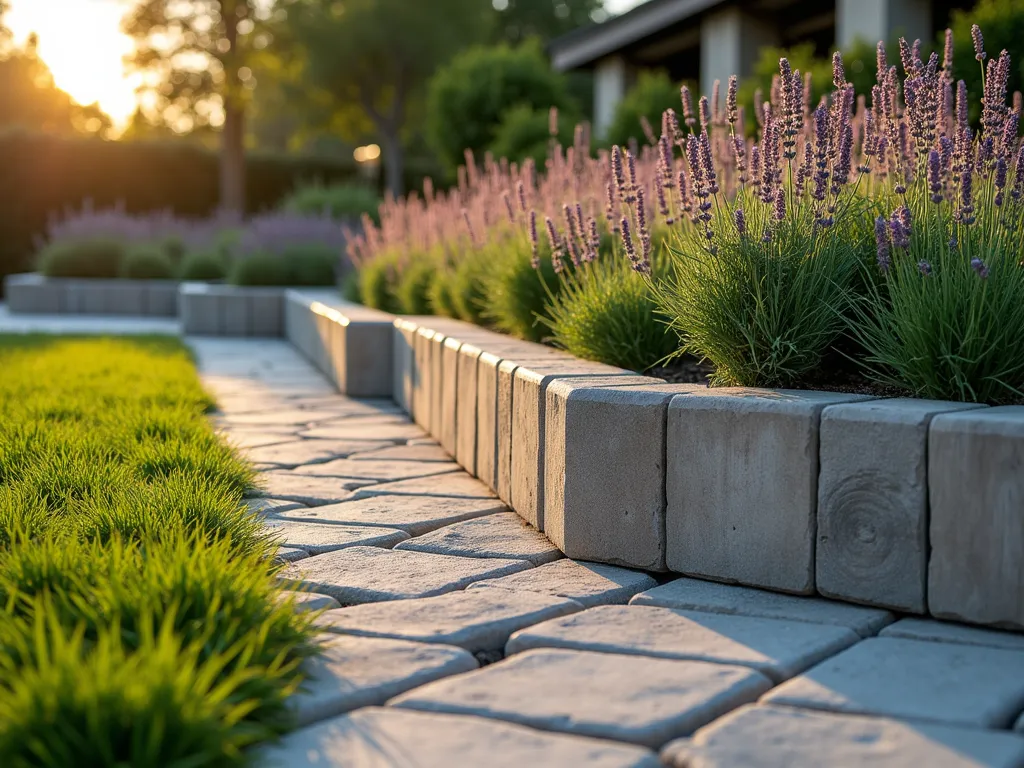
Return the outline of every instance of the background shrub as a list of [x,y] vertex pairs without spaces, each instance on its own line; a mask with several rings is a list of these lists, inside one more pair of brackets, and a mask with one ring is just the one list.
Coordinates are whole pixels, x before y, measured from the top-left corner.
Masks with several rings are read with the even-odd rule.
[[656,136],[660,136],[662,113],[670,108],[681,114],[680,99],[680,91],[681,83],[674,83],[664,71],[641,71],[635,84],[626,94],[616,108],[612,122],[608,129],[605,143],[627,146],[632,138],[641,145],[648,143],[641,125],[641,118],[648,120]]
[[481,281],[487,300],[481,314],[497,329],[520,338],[537,342],[542,341],[547,334],[546,319],[548,300],[560,290],[561,284],[547,255],[542,253],[540,270],[533,268],[531,250],[523,244],[511,242],[491,250],[492,260]]
[[291,276],[286,262],[282,257],[276,254],[264,251],[258,251],[236,260],[232,265],[229,276],[229,283],[240,286],[281,286],[288,285]]
[[398,264],[393,255],[386,254],[375,258],[361,265],[358,272],[359,288],[359,294],[363,303],[367,306],[391,313],[400,313],[401,309],[397,295]]
[[[519,104],[504,112],[489,149],[493,156],[506,158],[511,161],[521,162],[527,158],[532,159],[538,167],[543,168],[551,147],[552,137],[550,133],[550,111],[546,109],[539,109],[526,104]],[[558,119],[558,134],[553,138],[565,148],[573,143],[575,126],[573,115],[559,112]]]
[[375,221],[379,221],[377,209],[380,203],[377,191],[363,184],[351,183],[342,183],[330,185],[315,184],[301,186],[287,196],[280,206],[285,210],[290,212],[320,215],[325,212],[335,219],[357,219],[364,213],[369,214]]
[[119,276],[126,249],[124,243],[112,238],[96,237],[70,240],[52,243],[44,248],[39,255],[38,269],[44,274],[51,277],[106,278],[115,278]]
[[285,262],[289,275],[287,285],[304,286],[337,286],[337,272],[341,256],[337,250],[328,246],[316,244],[300,244],[285,249],[280,257]]
[[163,280],[172,279],[175,274],[174,266],[165,249],[159,245],[149,245],[137,244],[128,248],[123,258],[120,269],[120,277],[132,279],[146,279]]
[[222,254],[214,250],[200,250],[191,252],[185,257],[179,272],[180,279],[187,281],[210,281],[223,280],[227,273],[226,261]]
[[413,254],[408,257],[409,261],[399,273],[395,291],[398,309],[401,314],[416,315],[428,315],[433,313],[433,307],[430,300],[430,293],[436,267],[432,259],[422,254]]

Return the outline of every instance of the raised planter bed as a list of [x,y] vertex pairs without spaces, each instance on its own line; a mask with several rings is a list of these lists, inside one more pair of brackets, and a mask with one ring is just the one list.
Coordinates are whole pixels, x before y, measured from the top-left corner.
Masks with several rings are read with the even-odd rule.
[[183,333],[189,335],[279,337],[283,335],[283,305],[285,288],[273,287],[244,287],[204,283],[181,283],[179,293],[179,302]]
[[4,290],[9,311],[13,314],[75,314],[126,315],[160,317],[173,317],[178,315],[178,282],[165,280],[92,279],[78,278],[53,278],[34,273],[7,276],[4,280]]
[[[571,557],[654,570],[665,569],[709,579],[798,594],[820,594],[856,603],[1024,630],[1024,406],[992,408],[949,402],[875,398],[837,393],[671,385],[452,320],[430,317],[394,318],[389,345],[373,335],[358,357],[351,349],[361,324],[378,330],[382,315],[338,302],[328,305],[296,294],[289,302],[289,322],[303,328],[292,341],[337,381],[342,370],[387,360],[373,394],[389,394],[455,456],[456,460]],[[345,328],[346,346],[329,343],[336,326]]]

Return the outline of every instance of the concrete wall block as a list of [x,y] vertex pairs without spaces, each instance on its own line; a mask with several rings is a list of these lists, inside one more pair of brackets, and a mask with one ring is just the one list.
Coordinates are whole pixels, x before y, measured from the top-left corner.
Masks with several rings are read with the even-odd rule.
[[[460,465],[472,475],[477,476],[477,443],[479,396],[478,376],[479,360],[483,352],[480,348],[467,343],[462,345],[458,352],[457,373],[459,385],[456,402],[456,436],[454,456]],[[483,408],[491,410],[490,417],[493,421],[496,399],[492,398]]]
[[700,385],[672,385],[642,376],[617,376],[606,378],[568,379],[551,383],[546,390],[544,468],[544,532],[568,557],[652,570],[665,570],[665,434],[668,401],[676,394],[686,393]]
[[219,307],[221,333],[226,336],[250,336],[251,318],[251,310],[248,296],[243,291],[235,291],[225,287],[223,291],[218,291],[217,299]]
[[335,373],[331,360],[331,340],[335,322],[335,312],[329,307],[315,301],[312,305],[314,333],[312,339],[312,354],[310,359],[317,368],[336,384]]
[[68,288],[75,297],[72,301],[77,311],[84,314],[114,314],[110,307],[111,298],[108,293],[108,289],[113,281],[107,280],[94,280],[76,279],[67,283]]
[[380,321],[364,321],[343,316],[336,325],[345,339],[345,350],[343,370],[339,371],[338,385],[341,392],[354,397],[393,397],[393,356],[394,328],[392,322]]
[[301,295],[287,290],[284,301],[284,315],[285,335],[289,342],[297,348],[308,359],[312,360],[315,348],[316,332],[313,313],[308,302],[303,299]]
[[1024,630],[1024,433],[1024,406],[1003,406],[935,416],[930,425],[928,448],[928,468],[931,550],[928,574],[928,608],[934,616]]
[[[38,273],[26,273],[22,274],[8,275],[3,278],[4,294],[8,310],[13,314],[21,314],[38,313],[44,311],[59,312],[61,306],[59,296],[50,290],[48,295],[45,289],[46,278]],[[52,310],[43,310],[38,307],[46,305],[48,301],[57,308]]]
[[428,431],[430,422],[430,408],[432,396],[431,389],[431,356],[433,331],[427,328],[419,327],[416,332],[414,343],[414,364],[415,374],[413,383],[412,412],[415,423]]
[[822,411],[820,433],[816,559],[816,588],[822,595],[913,613],[925,613],[928,546],[927,445],[929,423],[936,414],[979,407],[974,405],[900,398],[829,406]]
[[822,392],[731,388],[704,388],[673,398],[669,405],[667,437],[667,566],[684,574],[808,595],[815,591],[814,566],[820,415],[825,406],[868,399],[861,396]]
[[514,404],[513,400],[515,375],[518,365],[511,360],[503,360],[497,365],[497,444],[495,456],[497,483],[496,493],[505,504],[511,507],[513,478],[512,467],[513,425]]
[[499,385],[499,366],[503,359],[490,352],[483,352],[479,357],[477,364],[477,402],[476,413],[475,462],[476,476],[494,492],[498,494],[498,437],[499,415],[498,399]]
[[144,281],[126,280],[113,280],[108,282],[104,292],[105,309],[104,314],[119,315],[141,316],[145,315],[146,297],[146,285]]
[[151,281],[147,283],[144,309],[146,316],[159,317],[176,317],[178,313],[178,284],[173,281]]
[[435,331],[430,340],[430,367],[428,375],[429,382],[429,410],[427,431],[436,438],[440,438],[443,428],[442,402],[444,397],[444,358],[443,351],[447,335],[440,331]]
[[413,392],[415,385],[416,374],[414,349],[416,332],[416,324],[401,318],[397,318],[394,322],[393,341],[393,397],[396,403],[411,416],[413,415]]
[[442,447],[452,456],[456,455],[457,428],[457,404],[463,383],[459,379],[459,352],[464,342],[449,336],[440,347],[442,376],[441,396],[438,420],[439,431],[436,435]]
[[631,375],[627,371],[609,366],[579,360],[574,363],[558,362],[522,365],[516,369],[512,384],[513,390],[511,471],[512,481],[510,505],[529,523],[543,531],[544,500],[543,496],[544,474],[544,422],[545,392],[549,384],[556,379],[587,376]]
[[249,335],[257,337],[279,337],[283,335],[283,315],[284,293],[282,289],[249,289],[249,312],[250,322]]
[[179,308],[182,327],[182,332],[186,335],[221,335],[219,297],[207,290],[208,286],[197,284],[183,283],[179,288]]

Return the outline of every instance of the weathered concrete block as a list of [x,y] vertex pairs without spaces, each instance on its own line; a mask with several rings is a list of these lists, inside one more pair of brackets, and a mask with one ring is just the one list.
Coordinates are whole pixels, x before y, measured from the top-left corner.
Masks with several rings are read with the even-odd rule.
[[667,562],[669,569],[692,575],[803,594],[813,593],[820,413],[828,405],[867,399],[861,396],[808,391],[708,388],[673,398],[668,409],[667,450]]
[[829,406],[822,412],[820,430],[816,563],[817,590],[823,595],[915,613],[925,613],[928,546],[927,440],[929,423],[939,413],[980,407],[966,404],[900,398]]
[[226,336],[246,336],[250,335],[251,319],[251,310],[249,298],[244,292],[233,290],[228,287],[224,287],[216,293],[219,309],[221,333]]
[[510,505],[525,519],[540,530],[544,531],[544,504],[545,394],[549,385],[557,379],[593,376],[634,375],[620,368],[579,360],[559,360],[551,362],[522,364],[516,369],[512,382],[512,399],[513,403],[511,469],[512,481]]
[[210,286],[200,283],[182,283],[179,288],[179,308],[183,333],[187,335],[220,335],[221,331],[220,314],[220,305],[218,297],[209,290]]
[[439,407],[438,424],[439,431],[435,435],[444,449],[450,454],[454,456],[456,452],[457,434],[457,405],[462,387],[459,377],[459,352],[464,342],[449,336],[439,348],[441,363],[441,394]]
[[109,301],[107,289],[112,280],[86,279],[62,281],[69,305],[77,312],[85,314],[111,314],[109,307]]
[[1024,740],[1005,733],[926,723],[907,723],[892,719],[826,713],[757,705],[742,707],[697,731],[692,738],[675,741],[667,745],[661,753],[662,762],[671,768],[733,768],[737,766],[757,766],[761,768],[818,768],[825,764],[847,768],[907,768],[911,766],[941,766],[945,768],[1013,768],[1024,763]]
[[257,337],[278,337],[283,335],[283,289],[248,289],[250,327],[249,325],[249,335]]
[[444,387],[445,369],[443,352],[448,335],[436,329],[430,340],[430,391],[429,418],[427,431],[436,438],[440,439],[444,428],[442,405],[444,398]]
[[512,498],[513,471],[512,464],[513,427],[514,401],[513,403],[515,373],[519,366],[514,361],[502,360],[497,367],[497,444],[495,456],[497,483],[495,491],[500,499],[512,507]]
[[144,281],[126,280],[111,280],[105,288],[105,314],[120,315],[143,316],[145,312],[146,286]]
[[58,284],[37,273],[9,275],[4,278],[4,294],[8,309],[13,314],[23,314],[36,313],[55,314],[63,311],[64,292]]
[[[479,392],[479,359],[483,353],[479,347],[466,343],[460,347],[456,364],[458,385],[456,400],[456,431],[454,457],[472,475],[477,475],[477,447]],[[496,400],[492,400],[489,405],[492,419]]]
[[545,532],[568,557],[655,570],[665,570],[665,440],[667,404],[674,395],[685,393],[700,385],[668,384],[647,377],[618,375],[606,378],[567,379],[551,383],[546,390],[544,517]]
[[767,703],[853,714],[874,715],[984,728],[1011,728],[1024,700],[1024,655],[1017,651],[986,647],[891,638],[868,638],[769,692],[762,700]]
[[392,395],[396,403],[409,415],[413,417],[413,395],[417,374],[414,350],[417,326],[413,323],[402,318],[396,318],[394,322],[393,349],[393,378]]
[[286,338],[294,346],[310,361],[314,361],[317,347],[317,333],[314,314],[309,301],[302,293],[289,289],[285,292],[284,305],[284,330]]
[[313,313],[313,321],[315,329],[315,338],[311,362],[336,385],[334,368],[331,361],[331,339],[338,315],[334,309],[318,301],[314,301],[310,306]]
[[498,493],[498,467],[499,419],[498,392],[499,366],[503,359],[489,352],[484,352],[479,355],[476,367],[477,385],[476,390],[477,398],[475,426],[475,475],[494,491]]
[[327,357],[331,377],[341,393],[356,397],[391,397],[393,385],[393,356],[391,346],[394,335],[393,324],[389,316],[379,313],[368,314],[348,307],[341,307],[327,316],[330,321]]
[[147,316],[168,317],[176,317],[178,313],[178,283],[170,280],[166,281],[148,281],[145,290],[145,305],[144,309]]
[[389,705],[403,708],[500,719],[545,730],[610,739],[657,748],[673,738],[681,737],[741,704],[750,702],[771,686],[767,679],[753,670],[726,665],[587,652],[547,649],[528,651],[482,669],[453,678],[437,681],[395,698]]
[[624,604],[637,593],[656,587],[657,581],[648,574],[604,564],[582,562],[564,558],[519,573],[497,579],[475,582],[468,589],[487,588],[534,592],[573,599],[588,608],[599,605]]
[[399,544],[396,549],[466,557],[524,559],[535,565],[540,565],[560,559],[564,556],[545,536],[528,525],[513,512],[508,511],[453,524]]
[[432,391],[431,360],[433,331],[427,328],[419,327],[416,332],[414,344],[414,362],[416,374],[414,379],[412,415],[416,424],[429,432],[431,420],[430,407],[432,399]]
[[879,636],[964,644],[1010,649],[1024,652],[1024,634],[1011,632],[985,629],[954,623],[916,618],[904,618],[880,630]]
[[1005,406],[936,416],[931,423],[928,444],[931,552],[928,576],[928,607],[932,615],[1013,628],[1024,628],[1024,450],[1024,406]]

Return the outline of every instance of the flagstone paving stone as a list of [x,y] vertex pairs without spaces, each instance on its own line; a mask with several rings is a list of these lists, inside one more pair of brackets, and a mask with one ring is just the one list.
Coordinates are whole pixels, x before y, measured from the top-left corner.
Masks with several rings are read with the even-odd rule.
[[779,707],[754,706],[740,708],[698,731],[692,738],[671,742],[661,753],[662,761],[671,768],[734,768],[738,766],[756,766],[760,768],[819,768],[824,765],[859,768],[1017,768],[1024,764],[1024,739],[1005,733],[943,725],[900,722],[894,719],[815,712]]
[[275,464],[284,469],[289,469],[303,465],[318,464],[364,452],[372,451],[393,445],[390,441],[372,440],[300,440],[251,448],[245,451],[246,456],[250,461],[268,464]]
[[394,551],[372,547],[357,546],[311,557],[299,566],[282,571],[281,578],[297,580],[309,589],[333,596],[343,605],[431,596],[462,589],[475,580],[505,575],[530,567],[524,560],[463,558],[417,552]]
[[394,696],[441,678],[477,669],[479,665],[470,652],[456,647],[396,640],[333,635],[325,635],[322,655],[305,660],[302,666],[307,677],[300,692],[289,699],[290,709],[300,727],[366,706],[381,705]]
[[615,740],[656,748],[675,738],[686,735],[741,704],[749,702],[771,687],[769,681],[757,672],[746,668],[692,661],[680,661],[567,650],[535,650],[514,656],[475,672],[432,683],[394,698],[388,705],[410,709],[495,718],[541,729]]
[[379,484],[371,487],[362,488],[353,498],[364,498],[370,496],[386,494],[398,494],[418,496],[437,496],[459,498],[495,498],[494,494],[481,482],[464,472],[452,472],[439,476],[419,478]]
[[291,563],[308,558],[310,554],[302,549],[297,547],[285,546],[281,546],[276,550],[275,559],[280,562]]
[[351,457],[353,461],[368,461],[385,460],[401,462],[439,462],[450,463],[453,459],[436,443],[419,444],[407,443],[409,444],[382,448],[360,453]]
[[659,768],[660,762],[650,750],[599,739],[590,739],[550,733],[482,718],[439,715],[394,709],[366,708],[290,734],[275,746],[260,751],[257,765],[267,768],[383,768],[388,765],[406,768],[452,768],[456,766],[486,766],[490,768],[566,768],[571,765],[591,768]]
[[265,530],[285,545],[302,549],[312,556],[355,546],[366,546],[390,548],[410,537],[405,531],[380,527],[323,524],[313,522],[305,523],[277,520],[270,520],[265,523]]
[[283,602],[290,601],[297,612],[313,612],[341,607],[339,603],[330,596],[316,593],[293,590],[282,590],[279,594],[279,600]]
[[468,589],[487,588],[498,588],[516,591],[530,591],[573,599],[588,608],[604,604],[625,604],[637,593],[653,588],[657,583],[656,579],[646,573],[604,564],[584,562],[564,558],[526,571],[497,579],[475,582]]
[[510,639],[506,650],[509,655],[533,648],[553,647],[675,659],[684,659],[747,666],[778,682],[788,679],[858,641],[858,635],[846,628],[816,624],[638,606],[599,606],[580,613],[539,624],[519,632]]
[[245,503],[248,509],[252,514],[262,518],[274,517],[279,514],[299,509],[306,509],[305,505],[294,501],[283,499],[279,499],[268,497],[259,497],[257,498],[246,499]]
[[340,502],[352,497],[352,492],[356,489],[373,484],[372,480],[351,478],[319,477],[297,474],[287,470],[260,472],[259,481],[262,487],[255,494],[299,502],[309,505],[331,504]]
[[299,476],[353,478],[377,481],[397,481],[451,473],[460,469],[456,463],[379,460],[366,460],[358,461],[346,458],[340,458],[321,463],[309,464],[297,467],[292,471]]
[[395,549],[470,557],[490,557],[524,559],[537,566],[565,557],[544,535],[526,523],[515,512],[501,512],[495,514],[450,525],[401,543]]
[[435,496],[378,495],[363,499],[319,506],[298,508],[284,512],[276,516],[283,520],[345,524],[381,526],[405,530],[412,536],[418,536],[449,524],[500,512],[507,509],[499,499],[452,498]]
[[857,644],[771,691],[763,700],[768,703],[854,714],[866,714],[987,728],[1009,728],[1024,705],[1024,653],[988,647],[893,638],[871,638]]
[[410,422],[399,422],[383,424],[356,424],[348,425],[345,420],[340,420],[328,425],[304,430],[297,433],[304,438],[329,439],[367,439],[390,440],[405,440],[415,438],[423,435],[422,429]]
[[325,612],[316,622],[325,630],[345,634],[375,637],[390,637],[455,645],[476,653],[500,651],[514,631],[543,621],[582,610],[581,605],[569,599],[535,593],[489,589],[458,591],[434,597],[366,604]]
[[891,637],[986,646],[1020,651],[1024,652],[1024,634],[984,629],[949,622],[912,618],[904,618],[886,627],[879,633],[879,637]]

